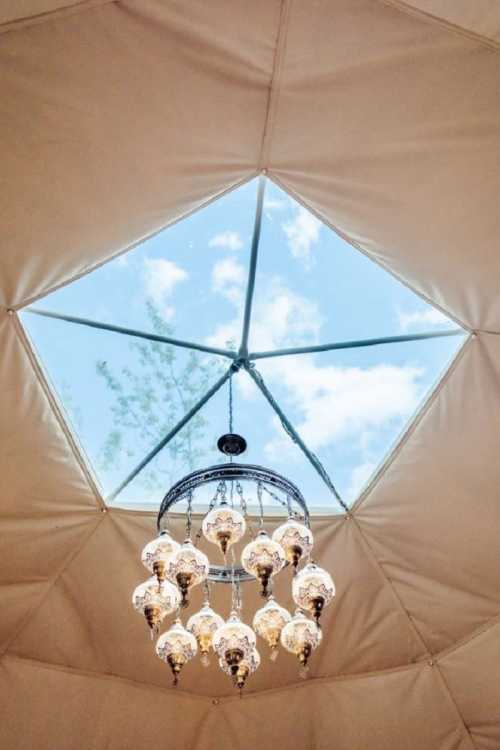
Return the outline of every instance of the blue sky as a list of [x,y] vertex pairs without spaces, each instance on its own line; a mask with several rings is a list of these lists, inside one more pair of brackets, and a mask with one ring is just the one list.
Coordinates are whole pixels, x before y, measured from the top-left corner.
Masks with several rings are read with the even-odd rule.
[[[37,302],[39,307],[149,331],[148,303],[152,303],[173,336],[222,347],[239,340],[256,198],[256,181],[252,181],[90,274]],[[268,180],[266,190],[250,343],[252,351],[449,328],[450,322],[377,265],[342,240]],[[461,345],[461,336],[433,340],[264,360],[256,362],[273,394],[311,449],[316,452],[345,499],[352,502]],[[22,313],[22,320],[80,439],[105,494],[113,490],[157,440],[159,434],[181,416],[184,408],[199,396],[198,385],[215,381],[230,361],[211,355],[197,355],[203,370],[193,372],[189,353],[178,348],[163,374],[193,388],[187,395],[173,386],[166,396],[129,338]],[[336,508],[331,494],[284,432],[273,412],[243,371],[234,377],[235,426],[249,441],[247,461],[271,466],[297,482],[312,507]],[[157,504],[169,486],[191,468],[219,461],[215,448],[216,437],[227,430],[227,386],[202,411],[203,422],[193,437],[197,453],[189,466],[180,449],[188,443],[179,441],[179,450],[166,450],[114,502]],[[117,395],[97,372],[97,363],[102,363],[124,385],[133,379],[143,396],[149,387],[149,406],[134,414],[130,429],[121,425],[122,438],[112,461],[103,461],[104,445],[116,426]]]

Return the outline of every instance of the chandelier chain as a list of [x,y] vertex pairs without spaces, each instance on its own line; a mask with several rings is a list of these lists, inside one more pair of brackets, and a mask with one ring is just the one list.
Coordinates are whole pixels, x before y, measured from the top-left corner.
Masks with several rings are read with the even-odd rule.
[[233,408],[233,391],[232,378],[229,378],[228,384],[229,386],[229,433],[233,433],[233,423],[234,419]]
[[262,498],[262,483],[258,481],[257,486],[257,496],[259,508],[259,512],[260,516],[259,523],[260,528],[262,528],[264,524],[264,510]]
[[254,539],[256,535],[255,529],[253,524],[248,513],[248,509],[246,501],[244,497],[243,490],[241,483],[238,480],[236,483],[236,490],[239,497],[240,506],[242,509],[244,517],[248,526],[249,532],[252,539]]
[[263,484],[262,487],[265,492],[273,499],[281,505],[288,510],[290,506],[290,499],[287,493],[287,501],[285,501],[271,490],[267,486]]
[[192,493],[193,492],[189,491],[187,501],[186,527],[186,538],[191,540],[192,520]]
[[[207,513],[211,511],[216,505],[220,490],[220,482],[216,488],[215,494],[208,505]],[[202,524],[201,522],[195,537],[194,546],[197,547],[202,536],[203,532]],[[164,515],[168,516],[168,513]]]

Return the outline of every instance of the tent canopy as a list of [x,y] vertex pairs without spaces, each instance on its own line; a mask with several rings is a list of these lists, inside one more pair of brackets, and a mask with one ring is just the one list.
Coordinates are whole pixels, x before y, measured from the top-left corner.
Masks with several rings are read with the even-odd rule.
[[[215,0],[209,3],[166,0],[25,0],[0,2],[2,264],[0,269],[1,473],[1,737],[6,748],[140,748],[159,743],[180,747],[272,747],[278,742],[306,747],[491,750],[500,744],[500,629],[498,446],[500,435],[500,272],[498,195],[500,191],[500,10],[495,2],[364,0]],[[245,700],[235,700],[224,679],[193,670],[177,692],[170,689],[127,599],[142,574],[136,554],[155,528],[153,514],[107,508],[21,327],[17,310],[86,273],[263,170],[347,240],[472,333],[459,356],[373,482],[349,514],[315,518],[313,527],[324,563],[333,573],[340,596],[325,614],[325,640],[311,679],[299,686],[293,668],[260,669]]]

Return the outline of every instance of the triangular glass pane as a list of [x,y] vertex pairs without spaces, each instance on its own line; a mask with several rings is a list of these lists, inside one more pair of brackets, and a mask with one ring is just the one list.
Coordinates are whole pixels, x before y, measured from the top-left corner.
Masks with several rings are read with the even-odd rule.
[[[356,349],[343,350],[311,355],[288,356],[259,360],[255,363],[282,408],[309,448],[317,455],[348,505],[354,502],[362,488],[380,465],[465,340],[462,336]],[[285,458],[288,445],[278,428],[261,439],[269,461],[276,457]]]
[[282,190],[267,180],[256,282],[254,311],[250,335],[250,350],[256,351],[348,340],[446,329],[455,325],[382,268],[345,241]]
[[[240,371],[233,379],[234,407],[234,420],[233,429],[244,436],[247,441],[247,450],[241,458],[241,462],[266,466],[285,475],[297,485],[308,502],[311,510],[317,507],[323,512],[337,512],[341,510],[330,491],[301,451],[284,432],[273,410],[245,371]],[[156,456],[149,469],[159,479],[154,486],[147,480],[147,469],[143,475],[139,475],[116,497],[115,504],[136,507],[158,506],[172,483],[192,469],[186,465],[177,467],[175,476],[169,466],[171,460],[166,449]],[[225,463],[228,459],[217,451],[216,446],[218,437],[228,431],[228,386],[226,383],[200,411],[199,415],[206,427],[204,443],[207,452],[197,457],[195,469],[219,463]],[[286,445],[285,449],[277,453],[270,448],[270,443],[276,434]],[[204,493],[197,491],[198,500]],[[179,439],[186,439],[181,431]],[[272,499],[267,498],[272,505]]]
[[[37,316],[26,312],[21,317],[51,382],[88,457],[104,494],[109,494],[221,376],[231,362],[226,358],[195,352],[166,344],[148,341]],[[193,467],[206,451],[206,424],[198,416],[187,426],[183,439],[169,447],[170,465],[162,469],[162,479],[167,483],[174,480],[183,469]],[[152,307],[149,311],[149,329],[161,334],[164,330],[164,324]],[[157,481],[150,471],[150,483]]]
[[170,336],[200,343],[209,343],[217,339],[225,349],[228,341],[239,342],[241,331],[242,302],[247,278],[249,254],[256,207],[256,182],[254,179],[143,242],[127,253],[109,262],[87,275],[45,297],[36,307],[136,329],[149,330],[148,305],[153,304],[166,325]]

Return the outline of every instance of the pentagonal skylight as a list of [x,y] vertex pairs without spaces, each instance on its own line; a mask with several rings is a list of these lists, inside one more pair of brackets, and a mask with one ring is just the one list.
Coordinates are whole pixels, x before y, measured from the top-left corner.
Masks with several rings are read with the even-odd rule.
[[[312,509],[337,510],[351,505],[462,344],[463,331],[360,252],[351,247],[273,183],[262,178],[250,182],[86,276],[53,293],[21,316],[108,501],[132,506],[157,505],[171,484],[189,471],[224,459],[215,449],[217,437],[228,430],[229,368],[236,362],[240,370],[233,374],[234,430],[244,434],[250,446],[244,460],[271,466],[298,484]],[[34,314],[35,310],[51,311],[49,316]],[[130,328],[147,336],[131,335]]]

